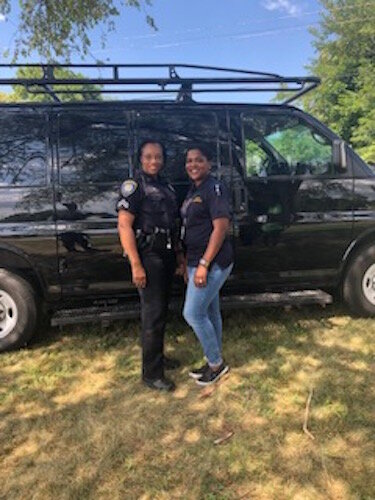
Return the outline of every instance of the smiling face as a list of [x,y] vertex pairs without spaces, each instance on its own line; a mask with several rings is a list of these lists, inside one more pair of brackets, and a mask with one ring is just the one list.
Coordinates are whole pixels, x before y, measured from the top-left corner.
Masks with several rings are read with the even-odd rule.
[[192,149],[187,152],[186,161],[186,170],[191,180],[197,185],[201,184],[202,181],[206,178],[210,171],[211,165],[209,161],[203,153],[198,149]]
[[163,166],[163,162],[164,160],[163,155],[163,151],[161,145],[157,143],[146,143],[143,147],[140,157],[140,161],[142,169],[145,173],[152,176],[156,176],[159,172]]

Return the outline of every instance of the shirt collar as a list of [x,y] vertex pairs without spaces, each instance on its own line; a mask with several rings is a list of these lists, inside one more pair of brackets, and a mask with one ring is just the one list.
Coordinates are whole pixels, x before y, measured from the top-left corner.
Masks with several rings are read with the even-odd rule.
[[196,187],[194,183],[193,181],[191,187],[191,192],[194,192],[200,190],[213,178],[211,173],[209,173],[204,179],[200,185]]

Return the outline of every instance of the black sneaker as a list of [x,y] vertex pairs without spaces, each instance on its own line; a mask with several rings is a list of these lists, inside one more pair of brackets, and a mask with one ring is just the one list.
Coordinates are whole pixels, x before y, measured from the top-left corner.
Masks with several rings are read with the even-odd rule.
[[208,363],[197,369],[192,369],[194,370],[189,371],[188,375],[194,379],[196,379],[196,380],[201,378],[205,372],[209,367]]
[[214,370],[210,367],[209,366],[200,378],[196,380],[196,383],[201,386],[206,386],[214,383],[217,381],[225,374],[229,371],[229,367],[223,363],[222,363],[218,369]]

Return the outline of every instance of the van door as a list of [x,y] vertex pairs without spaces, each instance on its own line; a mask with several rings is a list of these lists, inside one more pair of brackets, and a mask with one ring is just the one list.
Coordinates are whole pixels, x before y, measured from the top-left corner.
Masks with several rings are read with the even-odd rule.
[[[203,144],[210,150],[212,158],[211,163],[211,172],[216,177],[224,178],[229,187],[231,180],[229,158],[229,149],[228,130],[225,112],[221,111],[215,111],[194,105],[194,107],[184,107],[179,105],[178,109],[174,104],[173,108],[168,107],[162,108],[155,114],[155,108],[145,108],[136,113],[135,121],[136,127],[136,141],[138,145],[147,138],[152,138],[163,143],[166,148],[167,154],[166,164],[163,174],[174,186],[180,204],[182,203],[188,190],[190,183],[185,168],[185,156],[187,147],[193,144]],[[176,279],[175,293],[183,287],[182,280]],[[229,280],[225,287],[227,291],[233,288],[233,280]]]
[[118,235],[116,206],[121,182],[129,176],[131,161],[130,145],[131,139],[131,131],[129,114],[120,109],[92,110],[76,110],[58,114],[57,165],[57,182],[55,211],[57,224],[59,265],[64,297],[70,297],[124,294],[136,296],[136,291],[131,284],[130,269],[123,257]]
[[241,131],[241,138],[234,139],[233,150],[235,159],[244,172],[243,180],[248,199],[246,206],[237,210],[236,271],[244,286],[254,286],[268,289],[283,283],[301,287],[327,284],[332,286],[336,282],[341,261],[352,237],[352,202],[353,180],[350,172],[336,172],[333,163],[333,139],[304,118],[301,113],[284,110],[276,113],[242,113],[237,123]]
[[55,222],[53,216],[53,191],[51,183],[51,159],[48,139],[50,126],[48,113],[39,107],[28,106],[8,106],[1,108],[0,119],[0,266],[6,268],[21,266],[25,272],[30,271],[29,266],[37,273],[45,287],[45,291],[49,299],[59,298],[60,289],[57,265]]

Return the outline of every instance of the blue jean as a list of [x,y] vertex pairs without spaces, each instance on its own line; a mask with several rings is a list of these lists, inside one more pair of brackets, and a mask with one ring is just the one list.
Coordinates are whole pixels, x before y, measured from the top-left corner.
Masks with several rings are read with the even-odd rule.
[[203,349],[205,357],[210,365],[218,365],[222,363],[222,320],[220,310],[220,305],[219,292],[232,270],[233,264],[230,264],[226,269],[221,269],[218,265],[214,264],[208,273],[207,284],[204,288],[196,287],[194,283],[194,275],[197,267],[188,267],[188,282],[183,313],[184,318],[194,331]]

